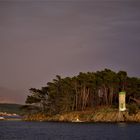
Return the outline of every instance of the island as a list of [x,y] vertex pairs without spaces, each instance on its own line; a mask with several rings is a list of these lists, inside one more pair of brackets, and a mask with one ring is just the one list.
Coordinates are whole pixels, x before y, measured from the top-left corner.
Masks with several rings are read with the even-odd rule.
[[69,77],[62,77],[58,75],[50,82],[49,82],[44,86],[39,89],[35,88],[29,88],[30,93],[31,94],[27,96],[26,100],[26,104],[21,107],[23,118],[23,120],[28,121],[47,121],[70,122],[140,122],[140,78],[134,77],[129,77],[126,71],[122,71],[116,72],[109,69],[104,69],[104,70],[93,72],[85,72],[87,73],[80,72],[77,76]]

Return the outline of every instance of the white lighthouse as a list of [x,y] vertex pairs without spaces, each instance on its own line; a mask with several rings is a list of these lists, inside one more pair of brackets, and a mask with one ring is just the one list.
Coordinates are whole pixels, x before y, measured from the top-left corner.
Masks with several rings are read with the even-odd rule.
[[126,96],[126,92],[122,91],[124,92],[119,92],[119,111],[125,111],[126,109],[126,105],[125,100]]

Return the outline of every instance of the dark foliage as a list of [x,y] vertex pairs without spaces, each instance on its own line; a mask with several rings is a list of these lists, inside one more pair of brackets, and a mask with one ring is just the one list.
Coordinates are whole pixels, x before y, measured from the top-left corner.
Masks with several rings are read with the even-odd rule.
[[82,111],[87,109],[88,108],[93,108],[97,106],[107,105],[108,106],[112,106],[117,104],[118,102],[118,93],[125,90],[127,94],[127,103],[129,102],[129,98],[131,97],[136,98],[140,98],[140,79],[132,77],[132,78],[127,76],[127,72],[123,71],[120,71],[117,73],[109,69],[104,69],[103,71],[91,72],[84,73],[80,72],[78,76],[72,77],[61,78],[58,74],[54,80],[53,78],[52,82],[48,82],[46,86],[39,89],[32,88],[30,89],[31,95],[27,97],[26,103],[29,104],[39,107],[42,112],[46,112],[49,114],[54,114],[73,111]]

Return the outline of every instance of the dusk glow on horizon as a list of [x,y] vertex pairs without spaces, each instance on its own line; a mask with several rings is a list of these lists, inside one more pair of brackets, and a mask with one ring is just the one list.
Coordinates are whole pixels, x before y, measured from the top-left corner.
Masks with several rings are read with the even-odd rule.
[[11,102],[24,103],[29,88],[33,87],[38,88],[44,85],[45,86],[47,82],[53,79],[56,75],[60,75],[63,77],[76,75],[80,72],[84,72],[102,70],[106,68],[116,71],[122,70],[127,71],[129,76],[133,76],[140,77],[140,1],[126,0],[119,1],[115,0],[105,1],[107,0],[100,0],[100,2],[93,0],[88,1],[84,0],[73,0],[65,1],[53,0],[55,1],[28,0],[20,2],[12,0],[7,0],[7,2],[0,0],[0,102]]

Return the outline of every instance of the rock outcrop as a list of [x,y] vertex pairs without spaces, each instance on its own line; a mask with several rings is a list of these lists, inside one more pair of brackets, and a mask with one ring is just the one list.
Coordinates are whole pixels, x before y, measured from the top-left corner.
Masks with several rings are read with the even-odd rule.
[[24,120],[29,121],[50,121],[67,122],[140,122],[140,111],[136,112],[138,113],[132,114],[130,115],[128,111],[123,112],[119,112],[118,109],[105,108],[87,111],[77,111],[63,114],[59,114],[51,116],[50,116],[43,114],[35,114],[29,115],[24,117]]

